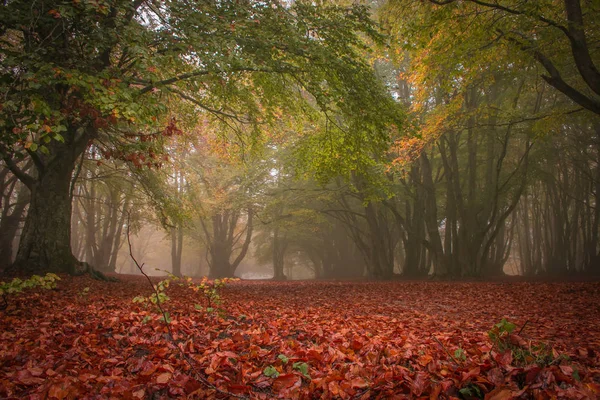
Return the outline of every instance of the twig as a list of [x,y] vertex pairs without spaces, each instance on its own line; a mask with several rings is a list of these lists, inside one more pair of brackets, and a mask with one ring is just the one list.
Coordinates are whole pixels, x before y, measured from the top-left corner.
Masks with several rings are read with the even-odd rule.
[[529,322],[529,320],[526,320],[526,321],[517,334],[519,336],[520,336],[522,332]]
[[440,344],[449,357],[452,359],[455,364],[459,366],[461,365],[451,354],[443,344],[440,340],[438,340],[432,333],[431,337],[439,344]]
[[231,397],[246,399],[247,397],[242,395],[238,395],[219,388],[208,381],[197,369],[190,359],[192,359],[175,341],[169,320],[166,312],[161,305],[161,303],[158,291],[156,287],[152,282],[151,278],[147,275],[143,269],[144,263],[140,264],[134,256],[133,254],[130,236],[130,219],[131,213],[127,210],[127,227],[126,232],[130,258],[131,258],[140,272],[147,280],[152,287],[157,300],[156,305],[163,316],[164,321],[168,331],[168,338],[172,345],[178,349],[181,355],[190,367],[198,380],[211,389],[212,389],[221,394]]

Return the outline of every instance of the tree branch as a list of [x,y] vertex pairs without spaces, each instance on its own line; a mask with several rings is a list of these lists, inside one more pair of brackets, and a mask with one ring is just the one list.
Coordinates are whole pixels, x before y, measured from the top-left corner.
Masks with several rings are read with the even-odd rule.
[[246,255],[251,241],[253,230],[253,221],[252,223],[253,215],[253,211],[249,206],[248,211],[247,227],[245,240],[243,244],[240,252],[232,264],[232,269],[234,272]]
[[140,81],[141,84],[146,84],[146,86],[140,90],[139,94],[141,95],[161,86],[169,85],[174,83],[191,79],[196,77],[214,74],[249,72],[278,73],[287,73],[292,72],[295,70],[290,66],[287,68],[275,69],[271,69],[247,67],[233,68],[230,70],[202,70],[186,73],[156,82]]
[[586,83],[595,93],[600,95],[600,74],[595,65],[590,54],[584,29],[584,24],[580,2],[579,0],[564,0],[568,23],[568,35],[571,45],[571,49],[576,66],[583,79]]
[[242,124],[243,122],[237,115],[233,114],[229,114],[225,112],[218,110],[213,109],[205,105],[196,99],[186,94],[179,90],[172,87],[169,87],[166,89],[176,94],[183,99],[188,101],[197,106],[209,112],[210,113],[225,117],[234,119]]
[[587,96],[583,93],[567,83],[562,77],[559,71],[551,60],[540,51],[531,43],[526,44],[519,40],[513,37],[507,36],[507,40],[515,44],[523,51],[531,53],[538,62],[545,68],[549,75],[542,75],[542,78],[550,85],[564,94],[576,103],[585,108],[599,115],[600,115],[600,103],[594,99]]
[[35,183],[35,179],[20,168],[19,168],[11,157],[7,155],[3,155],[2,157],[8,169],[30,190],[34,189],[33,188],[33,184]]

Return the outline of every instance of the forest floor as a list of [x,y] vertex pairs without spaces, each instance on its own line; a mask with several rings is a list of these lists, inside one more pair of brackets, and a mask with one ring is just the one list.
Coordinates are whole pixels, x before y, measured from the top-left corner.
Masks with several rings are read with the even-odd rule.
[[[229,283],[220,293],[223,311],[207,312],[204,298],[186,287],[172,285],[166,290],[170,300],[163,305],[171,317],[170,327],[175,337],[170,341],[165,324],[151,306],[131,302],[138,295],[148,296],[153,289],[140,277],[128,276],[113,284],[84,278],[63,277],[56,290],[30,290],[10,299],[8,307],[0,312],[0,398],[62,399],[105,398],[128,399],[208,398],[249,398],[428,398],[499,399],[600,398],[600,283],[570,282],[566,283],[406,282],[261,282],[241,281]],[[487,333],[491,330],[499,337],[495,342]]]

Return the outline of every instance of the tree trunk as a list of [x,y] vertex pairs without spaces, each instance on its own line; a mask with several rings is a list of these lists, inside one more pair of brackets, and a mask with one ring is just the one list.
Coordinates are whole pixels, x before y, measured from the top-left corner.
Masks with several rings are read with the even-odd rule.
[[71,213],[72,209],[70,191],[71,178],[76,161],[87,145],[86,140],[84,145],[72,146],[56,143],[52,159],[41,168],[38,168],[38,176],[30,183],[31,199],[21,238],[17,255],[12,269],[25,273],[39,273],[52,272],[73,274],[77,272],[76,267],[80,264],[73,255],[71,249]]
[[172,270],[172,274],[176,276],[181,276],[181,262],[182,258],[183,236],[183,229],[180,223],[175,227],[171,228],[171,252]]
[[234,274],[234,269],[229,261],[230,253],[221,243],[215,243],[211,248],[210,252],[211,258],[210,278],[217,278],[232,277]]
[[85,272],[89,272],[97,278],[106,278],[90,268],[88,264],[79,262],[73,254],[71,247],[71,218],[72,212],[71,181],[76,161],[87,147],[90,139],[95,136],[95,128],[89,127],[82,132],[80,127],[71,126],[65,138],[65,143],[54,141],[47,145],[48,155],[44,155],[39,152],[33,153],[36,174],[32,176],[27,174],[13,165],[8,165],[13,172],[30,190],[30,203],[14,264],[9,269],[9,273],[25,274],[50,272],[75,274]]
[[[19,189],[14,207],[9,206],[9,204],[5,204],[2,212],[2,216],[0,222],[0,270],[9,267],[13,260],[13,244],[19,228],[20,222],[26,207],[29,203],[29,190],[23,184]],[[12,210],[9,214],[10,207]]]
[[445,255],[439,228],[435,187],[433,180],[431,164],[426,152],[424,151],[419,159],[422,167],[423,184],[425,191],[425,205],[424,209],[425,221],[427,229],[427,234],[429,242],[429,250],[433,264],[433,274],[437,276],[446,276],[448,272]]
[[284,259],[286,247],[285,238],[281,238],[279,232],[279,228],[274,228],[273,247],[273,258],[274,280],[286,280],[287,278],[284,272]]
[[378,279],[389,279],[393,276],[394,262],[393,246],[392,245],[393,239],[387,227],[387,221],[380,215],[378,207],[379,203],[369,202],[364,208],[369,231],[370,246],[369,249],[370,260],[369,265],[369,272],[372,277]]

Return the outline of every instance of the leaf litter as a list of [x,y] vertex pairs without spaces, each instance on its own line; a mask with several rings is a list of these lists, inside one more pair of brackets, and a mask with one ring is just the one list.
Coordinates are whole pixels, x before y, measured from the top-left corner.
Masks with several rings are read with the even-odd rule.
[[187,289],[174,285],[168,289],[169,301],[163,305],[170,314],[173,339],[153,307],[132,302],[133,297],[149,294],[150,288],[140,277],[126,276],[116,283],[97,282],[87,278],[64,277],[55,291],[34,290],[15,297],[0,315],[0,398],[77,399],[115,398],[124,399],[226,398],[232,397],[264,399],[277,398],[368,399],[372,398],[545,399],[557,398],[584,399],[600,397],[600,334],[597,323],[600,319],[600,283],[364,282],[302,281],[298,282],[236,281],[221,290],[223,302],[221,311],[207,312],[195,306],[203,300]]

